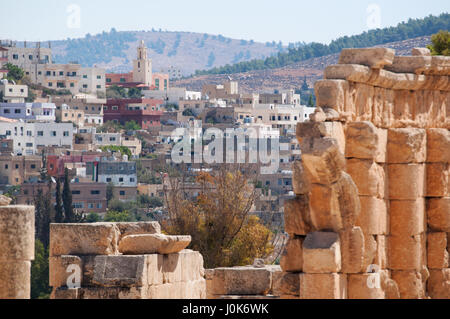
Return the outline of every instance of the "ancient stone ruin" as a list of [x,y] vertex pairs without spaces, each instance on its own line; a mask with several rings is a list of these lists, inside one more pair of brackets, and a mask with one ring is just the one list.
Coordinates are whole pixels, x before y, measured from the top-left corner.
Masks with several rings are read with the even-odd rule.
[[316,82],[315,87],[318,109],[308,122],[298,124],[297,135],[302,151],[302,161],[294,164],[293,186],[296,197],[285,205],[285,226],[290,238],[280,264],[286,276],[299,275],[299,297],[304,299],[325,298],[333,299],[433,298],[450,298],[450,270],[449,266],[450,228],[450,57],[430,56],[428,49],[413,49],[413,56],[396,56],[393,49],[375,48],[371,49],[347,49],[342,51],[338,64],[326,68],[323,80]]
[[34,247],[35,243],[34,238],[34,221],[35,219],[33,206],[13,206],[9,205],[12,200],[4,196],[0,195],[0,242],[2,246],[0,250],[0,299],[30,299],[30,278],[31,262],[34,258]]
[[82,224],[50,224],[50,285],[53,289],[51,299],[202,299],[206,297],[206,283],[204,278],[203,259],[200,253],[186,249],[191,240],[191,236],[170,236],[161,234],[160,225],[156,222],[142,222],[138,223],[104,223]]

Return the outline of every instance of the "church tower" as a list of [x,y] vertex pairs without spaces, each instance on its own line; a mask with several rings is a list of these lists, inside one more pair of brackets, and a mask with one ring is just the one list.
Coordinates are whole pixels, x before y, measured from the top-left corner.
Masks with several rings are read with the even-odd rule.
[[152,86],[152,63],[151,59],[148,59],[147,52],[147,47],[146,49],[143,39],[137,49],[137,59],[133,61],[133,82],[139,82],[143,83],[147,86]]

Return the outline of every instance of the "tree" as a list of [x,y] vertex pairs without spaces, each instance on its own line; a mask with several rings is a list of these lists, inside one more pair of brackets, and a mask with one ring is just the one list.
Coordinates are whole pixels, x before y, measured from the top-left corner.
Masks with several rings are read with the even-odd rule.
[[[253,218],[249,218],[249,212],[255,200],[256,193],[253,187],[242,173],[238,171],[231,172],[223,169],[214,175],[202,172],[197,176],[196,181],[200,190],[197,198],[189,198],[188,193],[184,188],[185,183],[183,178],[170,180],[170,190],[165,187],[165,197],[167,204],[168,218],[160,221],[163,228],[166,232],[173,234],[188,234],[192,236],[191,248],[202,253],[207,268],[214,268],[220,266],[226,266],[245,265],[255,258],[262,258],[268,255],[272,249],[270,242],[271,238],[271,232]],[[242,242],[251,238],[252,245],[246,245]]]
[[5,67],[8,70],[7,77],[8,80],[12,80],[16,82],[21,81],[24,76],[24,71],[20,68],[10,63],[7,63]]
[[83,217],[83,213],[74,212],[73,210],[72,201],[72,196],[70,188],[70,180],[68,174],[68,168],[65,168],[64,175],[64,184],[63,188],[62,199],[64,210],[64,223],[76,223],[85,221],[85,218]]
[[87,223],[95,223],[101,221],[101,216],[94,212],[92,212],[88,214],[86,220]]
[[64,219],[63,207],[62,206],[61,187],[60,179],[59,176],[56,180],[56,186],[55,205],[55,223],[63,223]]
[[301,89],[303,91],[308,91],[309,89],[309,87],[306,80],[306,76],[305,75]]
[[40,170],[40,177],[41,181],[45,181],[49,179],[47,168],[47,158],[44,150],[42,150],[41,155],[42,162],[42,166]]
[[211,67],[214,63],[216,58],[213,52],[210,52],[209,56],[208,57],[207,67]]
[[432,35],[431,40],[432,44],[427,46],[430,50],[432,55],[439,55],[450,56],[450,32],[446,30],[442,30],[436,34]]
[[36,239],[35,244],[35,257],[31,264],[31,299],[49,299],[51,291],[51,289],[49,286],[49,257],[48,248],[46,249],[43,244],[39,239]]
[[120,212],[111,210],[106,213],[104,220],[106,222],[131,222],[134,220],[133,218],[128,211],[126,211]]
[[132,120],[133,121],[130,121],[126,122],[124,128],[125,126],[125,129],[129,131],[134,130],[141,130],[141,128],[138,124],[138,123]]
[[313,95],[311,94],[310,94],[308,102],[308,107],[314,107]]
[[114,195],[114,184],[111,182],[110,181],[107,185],[106,191],[106,195],[107,203],[108,203],[113,199]]
[[47,248],[49,244],[49,234],[50,224],[54,217],[53,210],[53,206],[51,202],[51,182],[49,182],[47,190],[45,193],[40,187],[37,191],[34,197],[35,215],[35,232],[36,238],[41,241],[45,248]]

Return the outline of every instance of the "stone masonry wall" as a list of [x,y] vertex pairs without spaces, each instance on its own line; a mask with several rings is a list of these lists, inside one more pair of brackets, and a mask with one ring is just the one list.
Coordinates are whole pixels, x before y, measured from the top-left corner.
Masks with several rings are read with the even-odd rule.
[[190,236],[168,236],[161,234],[160,225],[156,222],[142,222],[138,223],[104,223],[82,224],[51,224],[50,231],[50,284],[53,288],[51,299],[206,299],[206,283],[204,277],[203,258],[199,252],[186,249],[191,240]]
[[326,68],[323,80],[316,82],[315,87],[318,108],[308,122],[298,124],[297,135],[302,151],[302,161],[294,163],[293,187],[296,197],[285,204],[285,228],[290,238],[280,262],[285,276],[299,276],[299,297],[305,299],[323,298],[332,299],[345,299],[450,298],[450,270],[449,266],[450,220],[450,57],[430,56],[428,49],[413,49],[413,56],[399,57],[393,49],[376,48],[371,49],[346,49],[341,52],[339,63]]

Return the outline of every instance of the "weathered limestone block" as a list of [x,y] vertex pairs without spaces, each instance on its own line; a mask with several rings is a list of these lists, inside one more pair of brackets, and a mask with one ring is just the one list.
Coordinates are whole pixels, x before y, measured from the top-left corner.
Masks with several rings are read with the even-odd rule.
[[0,299],[29,299],[30,295],[31,261],[22,261],[10,260],[8,261],[0,261]]
[[118,299],[148,299],[148,287],[121,287],[121,289],[119,289],[118,295]]
[[104,287],[141,287],[147,285],[147,263],[146,256],[126,256],[120,255],[118,256],[96,256],[94,274],[93,280],[94,284]]
[[93,223],[89,224],[50,224],[50,256],[71,255],[114,255],[118,254],[117,243],[120,233],[118,227],[113,223]]
[[[204,273],[203,264],[203,259],[202,255],[198,252],[191,250],[187,250],[185,249],[178,253],[163,255],[162,274],[163,272],[163,283],[186,282],[194,281],[199,280],[203,277]],[[149,282],[149,284],[155,284],[154,282],[152,283]]]
[[450,196],[450,163],[426,163],[426,197],[443,197]]
[[422,163],[426,161],[426,153],[427,149],[426,144],[427,139],[426,134],[426,130],[417,128],[397,128],[388,130],[387,151],[387,160],[390,164],[413,163]]
[[345,229],[350,229],[354,227],[361,212],[361,205],[360,200],[358,194],[358,189],[355,183],[349,174],[342,172],[341,177],[338,181],[333,187],[336,187],[338,195],[340,213],[344,230]]
[[129,235],[150,234],[154,234],[161,233],[161,228],[159,223],[154,221],[149,221],[151,222],[122,222],[116,223],[116,224],[120,231],[120,239],[124,237]]
[[377,235],[376,238],[377,247],[376,252],[374,263],[374,264],[379,266],[382,270],[388,268],[388,247],[387,240],[386,236],[382,235]]
[[304,171],[310,183],[328,185],[337,181],[340,177],[345,165],[345,159],[343,155],[340,151],[336,139],[326,137],[328,138],[305,138],[299,143],[302,151],[302,158]]
[[310,182],[306,176],[305,173],[302,161],[294,161],[292,164],[293,172],[292,183],[294,194],[299,195],[305,195],[309,194],[310,190]]
[[67,287],[67,281],[70,276],[75,273],[79,271],[80,277],[80,285],[83,285],[83,274],[82,272],[83,268],[83,264],[82,259],[78,256],[63,255],[61,256],[49,257],[49,286],[56,288],[61,287]]
[[269,268],[239,267],[235,267],[231,268],[215,268],[213,274],[208,275],[213,278],[209,280],[211,281],[208,285],[208,295],[265,295],[270,291],[272,283],[272,275],[273,271]]
[[122,238],[119,244],[119,251],[126,255],[152,254],[156,253],[161,254],[170,254],[179,252],[187,247],[191,241],[191,236],[172,236],[161,234],[143,234],[139,235],[129,235]]
[[385,67],[386,70],[397,73],[407,73],[420,74],[426,69],[431,67],[431,60],[432,60],[431,56],[395,56],[392,64]]
[[351,102],[347,102],[346,107],[346,111],[353,113],[353,121],[371,121],[373,117],[373,111],[375,91],[375,87],[364,83],[355,83],[353,88],[350,90]]
[[[432,163],[450,163],[450,130],[441,128],[432,128],[427,130],[427,162]],[[449,113],[446,114],[449,116]],[[448,108],[448,101],[447,106]]]
[[426,200],[426,209],[428,225],[431,230],[438,232],[445,232],[450,233],[450,197],[443,198],[430,198]]
[[427,255],[428,253],[427,265],[429,269],[441,269],[449,267],[449,254],[447,250],[447,234],[443,232],[427,233]]
[[419,198],[415,200],[390,200],[390,233],[397,236],[408,236],[417,235],[423,233],[426,229],[425,206],[425,202],[424,198]]
[[81,288],[73,288],[59,287],[57,288],[53,288],[52,293],[51,291],[50,299],[80,299],[80,292]]
[[450,63],[450,58],[447,56],[432,56],[432,59],[431,66],[427,71],[426,69],[426,74],[441,75],[449,75]]
[[318,274],[323,273],[338,273],[341,269],[341,255],[339,237],[338,233],[326,232],[315,232],[307,235],[305,240],[303,243],[303,271],[306,273]]
[[386,270],[382,270],[380,271],[381,279],[381,287],[383,290],[385,295],[385,299],[396,299],[396,300],[400,299],[400,295],[399,288],[397,284],[394,280],[390,278],[390,272]]
[[314,87],[316,99],[316,103],[318,107],[326,107],[331,108],[339,112],[343,111],[348,90],[348,82],[344,80],[317,80]]
[[12,198],[2,195],[0,195],[0,206],[6,206],[10,205],[10,204],[12,200]]
[[347,299],[347,275],[334,273],[330,274],[317,274],[302,273],[300,276],[300,299]]
[[79,291],[79,299],[95,299],[93,300],[102,299],[119,299],[119,293],[120,287],[82,287]]
[[347,286],[349,299],[385,299],[384,291],[381,286],[381,279],[379,273],[366,273],[364,274],[354,274],[348,275],[348,282]]
[[372,196],[359,196],[360,201],[361,205],[361,212],[357,220],[356,225],[361,227],[364,232],[371,235],[384,235],[388,234],[388,222],[387,205],[386,200],[377,198]]
[[367,196],[371,196],[381,198],[385,198],[385,174],[384,170],[381,166],[370,160],[349,159],[347,162],[347,173],[351,176],[357,187],[360,195]]
[[358,64],[367,66],[371,68],[382,69],[384,66],[393,64],[395,55],[395,50],[387,48],[359,48],[355,49],[343,49],[340,54],[339,60],[338,64]]
[[326,120],[326,115],[321,107],[316,107],[314,112],[308,116],[311,122],[325,122]]
[[0,206],[0,242],[2,243],[2,247],[0,250],[0,262],[5,261],[11,261],[15,260],[20,261],[29,261],[34,259],[34,247],[35,243],[34,238],[34,223],[35,219],[33,206]]
[[314,122],[310,121],[308,122],[303,122],[297,123],[297,131],[296,129],[297,139],[300,141],[306,138],[316,138],[327,137],[334,138],[338,143],[339,149],[343,155],[345,152],[345,138],[343,126],[341,122],[334,121],[332,122]]
[[421,299],[425,298],[425,289],[421,273],[417,271],[392,271],[392,278],[397,284],[399,288],[400,296],[401,299]]
[[365,121],[367,122],[356,122],[348,123],[346,127],[346,146],[345,155],[347,158],[366,159],[374,160],[381,163],[385,163],[386,156],[387,130],[377,128],[372,122]]
[[285,202],[284,210],[285,228],[286,233],[293,235],[305,235],[312,231],[312,225],[310,213],[309,202],[309,196],[305,195],[300,195],[295,198],[289,200]]
[[275,296],[300,296],[300,274],[296,273],[274,272],[273,275],[272,292],[271,294]]
[[331,65],[326,67],[324,71],[324,79],[338,79],[350,81],[355,82],[365,83],[369,81],[371,73],[371,71],[369,67],[357,64],[339,64],[335,65]]
[[425,164],[388,164],[389,188],[389,198],[396,200],[414,200],[419,197],[423,197],[425,193]]
[[450,299],[450,267],[445,269],[435,270],[430,270],[430,277],[427,283],[427,291],[430,297],[434,299]]
[[389,268],[395,270],[420,270],[422,265],[422,249],[426,249],[422,245],[421,236],[417,235],[413,236],[391,235],[388,240],[389,244]]
[[412,56],[431,56],[431,51],[427,48],[413,48],[411,52],[412,54]]
[[295,236],[289,239],[282,256],[280,260],[280,264],[281,268],[284,272],[301,272],[303,269],[303,249],[302,245],[305,237]]
[[364,248],[365,250],[364,235],[362,229],[359,227],[354,227],[354,228],[347,230],[342,231],[339,233],[341,252],[342,269],[341,270],[342,273],[359,273],[365,270],[364,267]]
[[375,236],[366,234],[364,232],[364,253],[363,266],[363,270],[366,271],[369,269],[370,265],[373,265],[374,263],[377,251],[377,240],[376,242]]

